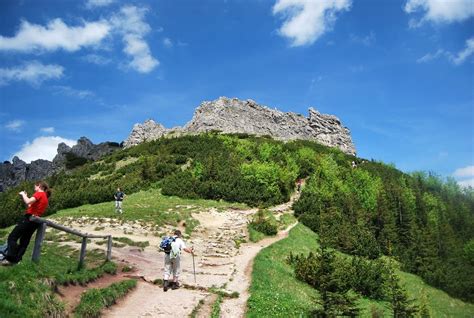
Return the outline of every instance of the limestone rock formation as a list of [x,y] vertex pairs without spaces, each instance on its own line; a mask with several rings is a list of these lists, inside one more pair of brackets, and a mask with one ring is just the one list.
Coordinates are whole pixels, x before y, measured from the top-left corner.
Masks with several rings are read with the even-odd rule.
[[66,169],[66,165],[68,158],[68,154],[72,155],[76,158],[83,158],[87,160],[97,160],[106,155],[120,148],[119,143],[106,142],[95,145],[87,138],[81,137],[76,145],[70,147],[63,143],[59,144],[57,154],[52,162],[47,160],[39,159],[28,164],[16,156],[13,158],[11,163],[6,161],[0,165],[0,193],[11,187],[18,185],[23,181],[32,180],[40,180],[52,175],[56,172]]
[[158,139],[168,133],[169,129],[167,129],[163,126],[150,119],[141,124],[135,124],[130,135],[123,143],[124,149],[141,143],[146,141],[150,141]]
[[124,143],[124,147],[129,147],[145,141],[157,139],[172,132],[189,133],[196,133],[216,130],[226,133],[246,133],[259,136],[268,135],[276,139],[287,141],[300,139],[316,141],[327,146],[338,148],[345,153],[355,155],[356,151],[348,128],[344,127],[336,116],[322,114],[310,107],[308,117],[291,112],[287,113],[260,105],[251,99],[243,101],[235,98],[222,97],[214,101],[205,101],[197,108],[191,121],[182,128],[176,128],[172,130],[168,130],[161,125],[149,120],[142,125],[136,123],[131,134]]

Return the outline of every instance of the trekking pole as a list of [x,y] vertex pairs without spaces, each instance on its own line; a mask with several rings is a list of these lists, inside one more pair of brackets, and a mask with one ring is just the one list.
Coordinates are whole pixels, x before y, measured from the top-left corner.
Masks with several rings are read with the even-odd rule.
[[193,262],[193,266],[194,278],[195,284],[196,282],[196,275],[195,266],[194,253],[194,249],[192,254]]

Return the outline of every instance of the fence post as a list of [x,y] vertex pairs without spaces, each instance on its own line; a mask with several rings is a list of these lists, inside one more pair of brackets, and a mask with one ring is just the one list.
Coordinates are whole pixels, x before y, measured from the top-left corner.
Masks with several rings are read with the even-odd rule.
[[107,261],[111,261],[112,247],[112,236],[110,235],[108,236],[107,249]]
[[39,260],[41,252],[41,248],[47,226],[47,224],[45,223],[40,223],[36,235],[34,247],[32,255],[32,261],[37,262],[39,262]]
[[84,266],[84,259],[86,254],[87,240],[87,236],[84,236],[82,239],[82,243],[81,247],[80,256],[78,267],[78,271],[79,270]]

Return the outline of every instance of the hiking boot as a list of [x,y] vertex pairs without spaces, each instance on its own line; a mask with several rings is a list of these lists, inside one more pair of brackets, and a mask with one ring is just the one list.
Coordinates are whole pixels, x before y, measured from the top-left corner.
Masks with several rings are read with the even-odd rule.
[[8,266],[13,265],[15,264],[10,262],[6,259],[4,259],[0,261],[0,265],[3,266]]
[[164,280],[163,288],[164,292],[168,292],[167,291],[169,287],[169,283],[168,280]]
[[178,282],[172,282],[172,284],[171,289],[174,290],[180,288],[180,286]]

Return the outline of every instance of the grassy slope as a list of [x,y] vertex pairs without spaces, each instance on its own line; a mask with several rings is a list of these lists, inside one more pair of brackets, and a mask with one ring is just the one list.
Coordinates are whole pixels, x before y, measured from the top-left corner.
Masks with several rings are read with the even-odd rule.
[[[55,243],[49,242],[44,243],[39,265],[30,261],[34,240],[34,236],[21,264],[14,266],[0,267],[0,317],[43,317],[53,313],[59,315],[63,312],[64,307],[55,296],[51,285],[60,284],[68,280],[81,281],[91,276],[91,271],[76,272],[79,251],[66,246],[59,246]],[[191,213],[213,207],[219,210],[230,207],[239,208],[247,208],[242,204],[231,204],[223,202],[204,200],[191,200],[162,196],[157,189],[146,190],[127,196],[124,202],[124,214],[119,216],[114,211],[114,203],[110,202],[84,206],[60,211],[50,218],[75,217],[87,216],[94,217],[119,217],[125,220],[140,220],[151,221],[158,225],[169,224],[175,224],[180,220],[187,220],[192,222],[190,218]],[[90,269],[94,268],[105,260],[104,251],[87,251],[86,262]],[[0,230],[0,243],[4,242],[13,227]],[[54,235],[48,232],[47,237],[54,238]]]
[[127,196],[123,202],[123,209],[124,213],[120,215],[115,212],[114,202],[108,202],[91,205],[85,205],[74,208],[62,210],[51,216],[51,218],[74,217],[88,216],[89,217],[98,217],[119,218],[125,220],[141,220],[154,223],[159,226],[166,224],[174,225],[181,220],[191,221],[191,213],[198,212],[210,208],[214,208],[221,210],[228,208],[244,209],[248,206],[238,203],[228,203],[223,201],[182,199],[174,196],[163,196],[158,189],[150,189],[145,191],[141,191]]
[[[316,307],[317,292],[306,284],[297,280],[291,268],[285,261],[291,250],[307,253],[317,245],[317,235],[303,225],[299,224],[290,233],[289,237],[270,246],[259,253],[254,262],[252,278],[252,284],[250,288],[251,295],[248,302],[247,317],[290,317],[309,316],[312,308]],[[433,317],[474,317],[474,306],[452,298],[445,293],[426,284],[417,276],[407,273],[399,272],[402,281],[409,293],[410,297],[417,298],[421,295],[420,289],[426,294],[430,308]],[[384,316],[391,317],[386,303],[373,301],[368,299],[361,299],[359,305],[362,309],[361,316],[369,317],[373,306],[384,311]]]

